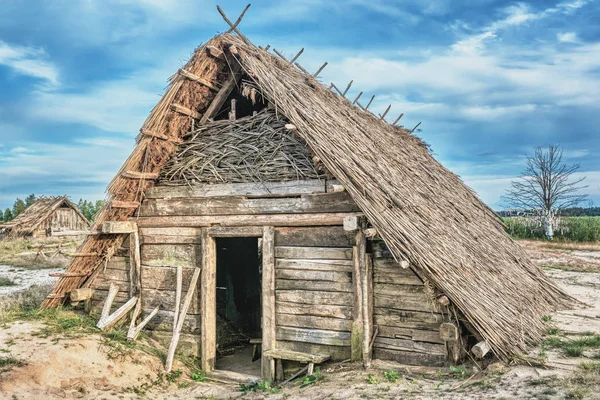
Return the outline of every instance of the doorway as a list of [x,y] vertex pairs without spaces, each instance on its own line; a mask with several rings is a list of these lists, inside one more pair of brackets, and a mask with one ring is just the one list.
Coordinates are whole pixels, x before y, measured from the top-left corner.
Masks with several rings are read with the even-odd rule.
[[217,237],[215,239],[216,249],[216,369],[229,371],[256,376],[261,376],[261,362],[260,353],[256,344],[257,339],[262,339],[261,320],[262,308],[261,304],[262,292],[261,286],[262,282],[261,241],[258,237]]

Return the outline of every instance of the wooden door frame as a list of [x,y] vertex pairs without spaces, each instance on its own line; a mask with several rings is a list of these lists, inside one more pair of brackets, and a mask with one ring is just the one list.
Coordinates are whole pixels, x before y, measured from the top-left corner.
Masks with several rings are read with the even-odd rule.
[[[201,367],[206,373],[215,370],[216,352],[216,270],[217,266],[216,251],[216,238],[223,237],[255,237],[263,239],[262,248],[262,355],[267,350],[275,348],[275,270],[274,247],[274,227],[270,226],[258,227],[222,227],[214,227],[202,228],[202,261],[200,302],[201,312],[200,328],[201,334]],[[275,369],[274,360],[261,356],[261,379],[273,382]]]

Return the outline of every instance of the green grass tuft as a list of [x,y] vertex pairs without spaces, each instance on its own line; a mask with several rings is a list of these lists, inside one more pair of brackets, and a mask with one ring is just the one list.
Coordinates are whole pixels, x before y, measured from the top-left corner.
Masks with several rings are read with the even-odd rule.
[[0,287],[8,287],[15,286],[16,284],[14,281],[9,278],[5,277],[0,277]]

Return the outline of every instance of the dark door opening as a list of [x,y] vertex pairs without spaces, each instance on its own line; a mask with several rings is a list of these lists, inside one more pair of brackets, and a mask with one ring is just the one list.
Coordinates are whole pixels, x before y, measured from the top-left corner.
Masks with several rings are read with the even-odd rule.
[[236,238],[216,238],[217,255],[216,259],[217,313],[216,339],[217,347],[216,369],[225,370],[260,376],[260,354],[253,356],[254,345],[250,343],[250,339],[262,339],[261,320],[261,274],[262,270],[261,255],[258,237],[238,237]]

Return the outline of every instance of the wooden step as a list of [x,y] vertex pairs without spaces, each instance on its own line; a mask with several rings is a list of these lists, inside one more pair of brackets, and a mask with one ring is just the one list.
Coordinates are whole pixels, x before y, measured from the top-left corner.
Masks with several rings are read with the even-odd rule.
[[331,355],[321,354],[313,354],[295,351],[276,349],[272,349],[264,352],[263,354],[267,357],[275,359],[282,359],[295,361],[307,363],[315,363],[319,364],[324,362],[330,359]]

